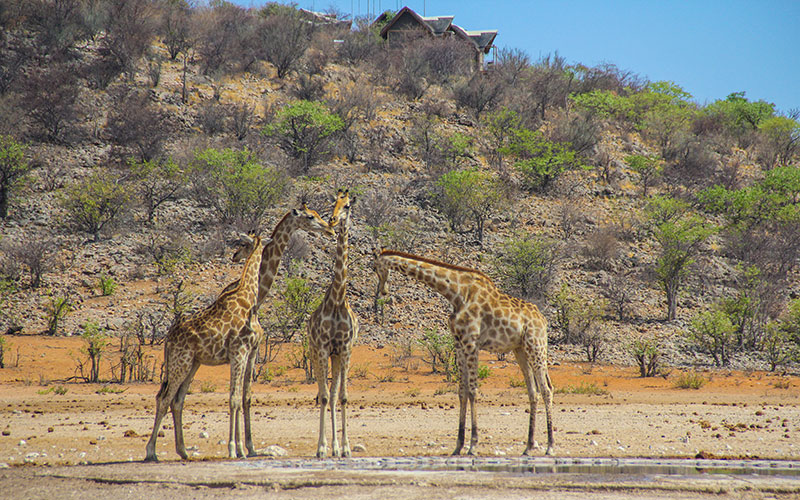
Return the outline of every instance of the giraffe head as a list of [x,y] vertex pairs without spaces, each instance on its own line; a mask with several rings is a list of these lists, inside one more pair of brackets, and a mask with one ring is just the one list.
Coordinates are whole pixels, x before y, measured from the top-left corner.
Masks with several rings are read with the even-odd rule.
[[316,211],[309,209],[304,202],[300,209],[294,209],[286,216],[291,217],[293,223],[292,226],[296,229],[302,229],[309,233],[320,233],[335,236],[335,232],[329,223],[322,219]]
[[[257,231],[251,231],[249,234],[241,233],[236,243],[236,248],[232,257],[232,262],[237,263],[251,254],[255,247],[261,243],[261,238],[258,236]],[[266,244],[267,240],[262,243]]]
[[377,247],[373,249],[373,262],[372,267],[378,278],[378,284],[376,292],[376,299],[380,296],[388,294],[388,285],[389,267],[386,261],[380,258],[383,250]]
[[331,215],[329,219],[329,226],[334,227],[347,218],[350,209],[355,200],[355,195],[351,198],[349,194],[349,190],[344,190],[338,189],[337,198]]

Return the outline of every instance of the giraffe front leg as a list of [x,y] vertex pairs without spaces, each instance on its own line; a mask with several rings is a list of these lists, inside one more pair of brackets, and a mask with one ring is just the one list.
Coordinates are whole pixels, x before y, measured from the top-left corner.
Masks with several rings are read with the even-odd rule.
[[256,349],[251,350],[246,367],[243,382],[243,408],[245,443],[248,458],[258,455],[252,440],[250,411],[252,399],[252,377],[257,351]]
[[467,405],[467,376],[465,372],[466,365],[464,359],[464,353],[459,347],[456,353],[457,363],[460,375],[459,384],[459,422],[456,446],[452,454],[453,455],[459,455],[461,452],[464,445],[465,439],[466,405]]
[[349,368],[349,353],[342,356],[341,377],[341,394],[340,398],[341,412],[342,444],[341,456],[349,458],[351,455],[351,450],[347,430],[347,424],[346,409],[348,400],[347,383]]
[[336,409],[337,399],[339,395],[339,391],[341,378],[341,358],[338,354],[331,357],[331,383],[329,404],[330,408],[332,434],[331,447],[331,455],[334,457],[340,457],[340,449],[336,421]]
[[554,442],[553,433],[552,414],[553,388],[546,365],[546,360],[545,365],[539,369],[541,381],[541,391],[545,405],[546,420],[548,440],[548,443],[545,455],[552,455]]
[[476,451],[478,440],[477,409],[476,411],[477,381],[478,355],[477,348],[467,353],[465,357],[468,369],[467,392],[467,400],[469,404],[471,413],[471,436],[470,445],[467,452],[468,455],[474,455]]
[[241,440],[240,427],[240,418],[242,399],[242,390],[244,370],[243,361],[237,357],[237,359],[231,360],[231,375],[230,380],[231,385],[229,399],[229,430],[228,453],[229,458],[245,457],[244,447]]
[[324,459],[327,453],[327,442],[325,428],[325,415],[329,400],[329,396],[327,386],[327,355],[319,352],[312,352],[312,358],[317,379],[318,387],[318,394],[317,399],[320,406],[319,432],[318,437],[317,458]]

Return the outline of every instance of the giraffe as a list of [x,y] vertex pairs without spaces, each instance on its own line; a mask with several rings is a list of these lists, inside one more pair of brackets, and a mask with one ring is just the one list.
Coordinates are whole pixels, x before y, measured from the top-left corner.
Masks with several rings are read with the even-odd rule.
[[513,350],[526,382],[530,408],[528,436],[524,455],[531,454],[535,446],[534,437],[535,417],[538,397],[537,388],[542,394],[546,412],[548,443],[546,454],[551,455],[553,444],[553,430],[551,416],[553,387],[547,369],[547,322],[536,306],[501,292],[486,275],[477,270],[456,266],[409,254],[390,250],[375,250],[373,268],[378,277],[376,298],[389,292],[387,281],[390,270],[398,271],[427,285],[445,297],[454,308],[449,318],[449,326],[455,340],[457,361],[460,373],[459,402],[460,406],[457,442],[453,455],[458,455],[464,446],[467,403],[471,408],[471,439],[467,454],[474,454],[478,439],[475,402],[477,389],[478,352],[482,349],[501,353]]
[[[173,415],[176,451],[183,459],[187,458],[182,429],[182,410],[185,397],[194,376],[201,365],[216,365],[231,363],[230,401],[229,454],[234,459],[237,442],[241,453],[240,428],[240,411],[242,407],[242,386],[250,355],[257,347],[259,328],[244,328],[252,322],[258,289],[258,271],[261,264],[264,244],[261,238],[255,234],[253,238],[246,237],[249,244],[235,254],[234,261],[238,261],[243,251],[249,252],[241,276],[235,287],[229,287],[207,308],[179,319],[169,330],[165,343],[165,376],[156,398],[156,413],[153,431],[146,447],[146,461],[157,461],[156,442],[162,420],[169,406]],[[243,331],[249,334],[240,335]]]
[[[257,319],[258,309],[268,295],[282,256],[292,234],[297,230],[334,235],[334,231],[318,214],[303,204],[302,208],[289,210],[276,226],[268,242],[264,244],[260,255],[257,278],[257,295],[250,320],[241,326],[238,332],[231,334],[233,338],[243,338],[250,339],[254,346],[258,345],[265,335]],[[249,456],[257,455],[252,440],[250,416],[252,372],[257,351],[254,347],[249,353],[245,366],[244,381],[242,391],[242,411],[244,419],[244,442]],[[192,366],[192,370],[183,388],[173,397],[172,408],[176,437],[176,450],[183,459],[187,458],[183,441],[181,422],[182,405],[191,380],[200,364],[196,367]],[[228,443],[230,458],[245,456],[239,439],[235,442],[231,439]],[[155,430],[147,446],[146,461],[156,461],[155,444],[157,430]],[[229,285],[221,292],[220,297],[238,287],[241,279]],[[241,247],[234,256],[234,260],[240,258],[246,247]],[[169,346],[165,345],[165,360]],[[223,360],[214,364],[222,364],[229,361]],[[157,399],[157,407],[160,400],[161,390]],[[203,346],[196,345],[198,350]]]
[[[316,374],[319,390],[317,399],[320,405],[320,419],[317,458],[325,458],[327,447],[325,424],[326,407],[330,404],[332,436],[331,450],[334,457],[349,457],[351,453],[348,437],[346,421],[347,389],[347,377],[352,346],[357,337],[359,328],[358,321],[347,300],[346,292],[349,249],[348,244],[350,224],[350,212],[354,199],[350,198],[348,191],[339,190],[333,212],[330,219],[330,225],[338,227],[336,256],[332,272],[332,280],[320,305],[311,315],[307,324],[310,356]],[[341,405],[341,419],[342,445],[340,449],[337,437],[336,418],[336,404],[337,394]],[[331,358],[331,375],[330,394],[327,389],[328,359]]]

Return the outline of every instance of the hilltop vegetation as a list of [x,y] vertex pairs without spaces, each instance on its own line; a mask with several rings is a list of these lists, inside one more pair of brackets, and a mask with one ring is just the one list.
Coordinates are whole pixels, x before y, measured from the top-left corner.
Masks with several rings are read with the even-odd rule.
[[[79,334],[89,327],[157,343],[175,316],[214,297],[235,272],[224,255],[233,232],[258,227],[268,233],[284,212],[303,200],[324,215],[338,186],[356,193],[352,303],[363,320],[362,341],[381,343],[407,337],[422,338],[423,327],[446,329],[447,304],[410,282],[394,279],[395,303],[373,303],[374,282],[368,265],[371,248],[377,244],[481,269],[505,290],[537,303],[547,315],[556,356],[632,363],[661,363],[780,368],[798,363],[800,304],[797,267],[800,254],[800,111],[784,113],[739,91],[702,106],[675,82],[654,82],[609,64],[589,68],[554,54],[535,60],[517,49],[502,49],[488,71],[473,72],[470,56],[458,41],[420,38],[403,47],[387,47],[366,19],[357,19],[351,32],[308,21],[291,5],[274,4],[248,10],[220,0],[199,8],[180,0],[4,0],[0,2],[0,225],[0,330]],[[332,243],[306,237],[293,240],[279,281],[261,319],[270,336],[265,357],[282,341],[300,342],[308,306],[328,283]]]

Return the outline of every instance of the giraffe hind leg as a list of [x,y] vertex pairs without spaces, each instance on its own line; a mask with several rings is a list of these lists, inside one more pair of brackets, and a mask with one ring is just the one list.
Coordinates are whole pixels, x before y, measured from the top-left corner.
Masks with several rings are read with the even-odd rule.
[[185,460],[188,459],[185,446],[182,421],[182,412],[186,395],[187,395],[190,385],[199,367],[199,363],[195,363],[187,376],[180,386],[175,396],[170,405],[173,418],[176,451],[181,458]]
[[523,455],[531,455],[538,445],[534,439],[535,419],[537,405],[538,395],[536,391],[536,383],[532,369],[530,365],[530,359],[523,347],[521,347],[515,350],[516,357],[524,378],[529,399],[529,420],[528,433],[526,445]]
[[171,374],[169,373],[170,363],[167,363],[167,378],[163,383],[156,397],[156,410],[153,430],[150,438],[146,446],[146,452],[145,461],[157,461],[156,446],[157,437],[163,418],[177,395],[181,385],[190,371],[190,367],[184,370],[176,370]]

